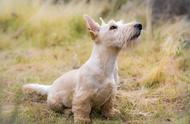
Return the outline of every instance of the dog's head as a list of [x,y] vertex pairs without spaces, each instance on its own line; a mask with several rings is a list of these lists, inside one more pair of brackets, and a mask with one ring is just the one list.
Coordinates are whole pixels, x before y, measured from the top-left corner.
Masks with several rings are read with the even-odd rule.
[[121,21],[117,21],[117,22],[113,20],[109,21],[108,23],[104,23],[104,22],[101,18],[102,24],[100,25],[97,23],[90,17],[86,15],[84,17],[86,24],[87,27],[90,33],[92,38],[95,42],[97,44],[102,44],[108,47],[118,48],[120,49],[129,45],[128,44],[132,43],[131,42],[139,37],[142,29],[142,25],[139,23],[138,22],[124,23]]

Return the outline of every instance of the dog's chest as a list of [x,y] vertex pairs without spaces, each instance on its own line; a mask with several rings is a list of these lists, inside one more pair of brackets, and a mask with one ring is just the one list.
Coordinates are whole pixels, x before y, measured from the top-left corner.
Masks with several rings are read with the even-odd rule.
[[109,81],[109,80],[105,82],[99,86],[94,89],[94,95],[92,99],[93,99],[93,105],[97,107],[99,107],[105,103],[116,91],[117,87],[116,88],[116,83],[113,81]]

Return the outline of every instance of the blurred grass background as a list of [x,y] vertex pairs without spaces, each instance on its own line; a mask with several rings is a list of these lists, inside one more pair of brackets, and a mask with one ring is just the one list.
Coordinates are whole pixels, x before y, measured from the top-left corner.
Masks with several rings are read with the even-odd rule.
[[12,124],[13,123],[38,123],[43,124],[60,123],[73,124],[73,117],[69,114],[58,114],[48,109],[44,100],[31,96],[23,96],[21,89],[22,85],[29,82],[37,82],[46,84],[50,84],[58,77],[64,73],[74,68],[78,68],[86,61],[90,54],[92,46],[92,42],[84,24],[83,18],[82,14],[87,14],[93,17],[97,22],[101,22],[97,19],[101,16],[107,21],[111,19],[119,20],[122,19],[126,22],[137,20],[143,23],[144,30],[141,36],[140,41],[136,47],[122,52],[118,60],[119,66],[119,73],[121,80],[121,84],[117,100],[117,106],[122,113],[121,117],[110,120],[106,120],[97,113],[92,113],[92,122],[95,124],[119,124],[123,123],[136,124],[190,124],[190,41],[189,32],[190,22],[182,16],[175,21],[162,21],[158,24],[152,25],[150,21],[149,9],[145,2],[137,0],[107,0],[103,1],[97,0],[83,0],[79,1],[75,0],[53,1],[39,1],[35,0],[31,1],[25,0],[0,0],[0,82],[0,123]]

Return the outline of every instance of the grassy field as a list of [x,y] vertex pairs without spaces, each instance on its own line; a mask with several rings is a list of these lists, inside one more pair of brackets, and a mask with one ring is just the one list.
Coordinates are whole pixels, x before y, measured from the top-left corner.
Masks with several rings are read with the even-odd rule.
[[[95,2],[89,5],[82,2],[76,4],[72,3],[65,5],[56,6],[44,5],[43,6],[38,3],[32,3],[21,0],[8,1],[4,0],[0,2],[0,117],[1,123],[11,124],[13,123],[24,124],[28,123],[47,124],[55,123],[66,124],[73,123],[73,116],[70,112],[70,110],[66,110],[64,114],[55,113],[47,108],[44,98],[40,98],[35,96],[24,96],[21,89],[22,85],[31,82],[38,82],[44,84],[50,84],[58,77],[64,73],[74,68],[78,68],[86,61],[90,54],[92,47],[92,42],[84,24],[82,16],[85,13],[90,15],[100,22],[98,18],[107,8],[107,3],[103,2],[99,4]],[[164,23],[153,27],[152,37],[144,30],[137,46],[122,51],[118,59],[119,67],[119,74],[121,79],[121,83],[117,100],[117,107],[122,112],[121,116],[112,120],[105,120],[100,114],[93,112],[91,116],[93,124],[120,124],[124,123],[129,124],[190,124],[190,43],[188,40],[190,33],[190,22],[181,19],[176,22]],[[115,19],[122,19],[129,21],[137,19],[143,23],[144,27],[146,26],[146,14],[144,10],[144,6],[138,6],[140,9],[132,9],[127,15],[124,11],[119,11],[115,14],[109,16],[104,20]],[[97,10],[97,5],[100,8]]]

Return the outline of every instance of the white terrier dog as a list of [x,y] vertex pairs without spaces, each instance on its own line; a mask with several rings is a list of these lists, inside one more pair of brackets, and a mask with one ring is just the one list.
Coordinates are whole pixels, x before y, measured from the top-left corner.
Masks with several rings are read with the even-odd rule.
[[141,23],[134,22],[126,24],[122,23],[121,21],[117,22],[113,21],[109,21],[107,24],[102,21],[101,26],[97,23],[89,16],[84,16],[84,20],[94,42],[93,49],[90,57],[85,64],[78,69],[70,71],[66,73],[54,81],[52,85],[28,84],[24,85],[23,88],[24,92],[33,91],[42,95],[47,95],[47,103],[50,108],[56,111],[62,111],[64,107],[71,107],[74,114],[74,122],[78,122],[89,123],[90,121],[89,116],[92,108],[97,108],[101,109],[102,114],[106,117],[113,117],[118,111],[114,107],[114,102],[115,96],[117,89],[117,83],[116,83],[118,79],[117,74],[117,70],[116,61],[118,54],[122,48],[126,46],[140,35],[142,27]]

